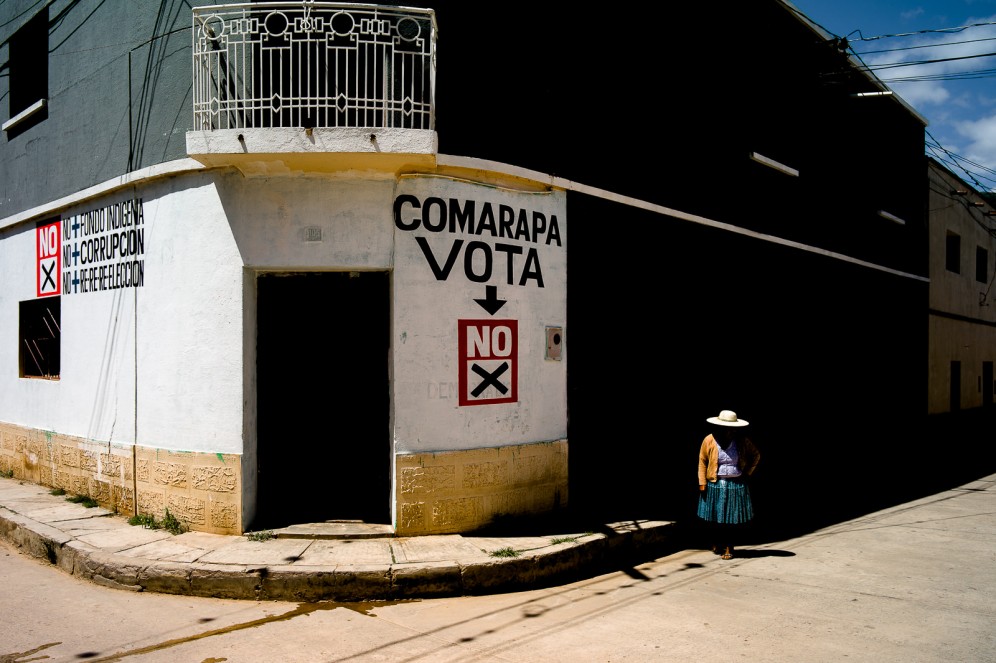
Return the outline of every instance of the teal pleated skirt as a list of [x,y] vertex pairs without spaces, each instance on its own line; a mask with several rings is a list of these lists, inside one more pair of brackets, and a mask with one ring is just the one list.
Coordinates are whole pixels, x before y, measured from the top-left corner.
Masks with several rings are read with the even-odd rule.
[[743,481],[736,479],[721,479],[714,483],[707,482],[705,490],[700,495],[697,512],[698,517],[709,522],[724,524],[744,524],[753,519],[754,515],[752,503],[748,486]]

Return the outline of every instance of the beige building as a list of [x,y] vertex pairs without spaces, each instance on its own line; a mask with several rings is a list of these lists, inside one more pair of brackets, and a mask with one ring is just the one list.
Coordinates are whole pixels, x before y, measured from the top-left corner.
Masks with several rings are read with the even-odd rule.
[[928,413],[937,414],[993,405],[994,383],[993,362],[996,357],[996,292],[992,289],[996,278],[996,212],[977,190],[960,179],[939,162],[929,159],[929,183],[930,292],[929,299],[929,381]]

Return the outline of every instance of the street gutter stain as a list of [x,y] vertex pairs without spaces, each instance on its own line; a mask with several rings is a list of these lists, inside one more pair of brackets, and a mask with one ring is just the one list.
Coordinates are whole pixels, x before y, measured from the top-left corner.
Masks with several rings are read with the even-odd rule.
[[[169,640],[161,643],[114,654],[106,657],[90,659],[94,663],[112,663],[128,657],[160,651],[183,644],[207,638],[292,619],[296,617],[322,611],[329,611],[338,608],[344,608],[369,616],[374,608],[418,601],[417,598],[407,600],[359,602],[351,603],[320,602],[299,604],[297,608],[279,615],[273,615],[246,622],[193,635],[188,637]],[[14,658],[0,657],[0,663],[26,663]],[[218,659],[208,658],[203,663],[209,663],[228,660],[223,658]],[[17,656],[33,653],[36,649]]]
[[24,652],[18,652],[7,654],[0,654],[0,663],[26,663],[26,661],[31,661],[40,660],[46,658],[50,658],[46,655],[31,659],[24,659],[23,657],[31,655],[48,648],[62,644],[61,642],[52,642]]

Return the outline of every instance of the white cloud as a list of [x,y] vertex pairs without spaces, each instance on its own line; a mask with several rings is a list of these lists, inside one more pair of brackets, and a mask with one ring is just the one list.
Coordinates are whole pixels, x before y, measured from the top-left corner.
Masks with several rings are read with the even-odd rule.
[[[933,33],[903,41],[901,47],[896,44],[889,44],[894,50],[869,54],[863,58],[876,75],[914,106],[947,103],[951,96],[949,89],[953,77],[962,76],[992,68],[996,57],[990,56],[996,49],[996,25],[979,25],[993,22],[996,17],[968,19],[964,25],[977,25],[955,32]],[[862,50],[886,50],[881,46],[869,46]]]
[[942,105],[950,99],[951,95],[942,82],[915,82],[905,83],[898,82],[889,84],[890,88],[915,108],[919,108],[930,105]]
[[977,163],[985,165],[996,163],[996,114],[975,120],[955,122],[954,126],[958,133],[964,137],[968,142],[964,149],[964,156]]
[[[987,169],[996,167],[996,94],[991,78],[996,62],[996,16],[974,17],[942,23],[932,20],[927,24],[925,14],[918,19],[919,25],[931,25],[936,31],[911,32],[896,38],[879,37],[851,45],[873,73],[927,119],[929,139],[938,141],[943,149],[978,165],[962,164],[970,170],[969,179],[987,186],[996,180]],[[914,15],[918,5],[912,5],[910,15]],[[986,10],[994,6],[987,0]]]

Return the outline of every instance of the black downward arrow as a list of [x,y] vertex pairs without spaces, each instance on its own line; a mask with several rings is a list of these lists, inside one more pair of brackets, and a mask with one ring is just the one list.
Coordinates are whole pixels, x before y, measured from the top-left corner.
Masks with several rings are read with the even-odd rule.
[[506,302],[506,300],[497,299],[497,286],[488,285],[486,288],[486,297],[483,299],[476,299],[474,300],[492,316],[502,308]]

